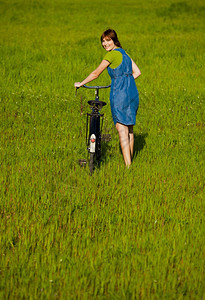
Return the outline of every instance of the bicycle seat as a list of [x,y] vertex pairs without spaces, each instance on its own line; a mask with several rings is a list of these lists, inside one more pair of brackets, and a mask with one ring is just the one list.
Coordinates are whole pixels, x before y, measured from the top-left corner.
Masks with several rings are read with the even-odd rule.
[[97,107],[100,109],[108,103],[99,100],[95,101],[97,100],[91,100],[89,101],[88,102],[88,103],[90,106]]

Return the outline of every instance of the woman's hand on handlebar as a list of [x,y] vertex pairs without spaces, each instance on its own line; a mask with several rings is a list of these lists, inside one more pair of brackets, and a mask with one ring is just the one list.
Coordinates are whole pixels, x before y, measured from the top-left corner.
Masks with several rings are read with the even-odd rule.
[[77,82],[74,84],[75,88],[80,88],[81,86],[81,82]]

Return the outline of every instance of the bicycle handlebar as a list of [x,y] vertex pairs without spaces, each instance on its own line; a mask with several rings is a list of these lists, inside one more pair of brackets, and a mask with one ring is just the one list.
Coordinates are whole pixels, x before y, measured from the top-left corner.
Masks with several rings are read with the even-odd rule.
[[111,84],[107,86],[91,86],[83,85],[82,87],[90,89],[100,89],[107,88],[111,87]]
[[[105,88],[110,88],[111,86],[111,84],[107,86],[91,86],[83,85],[82,87],[90,89],[96,89],[97,90]],[[77,90],[81,87],[76,87],[75,97],[77,94]]]

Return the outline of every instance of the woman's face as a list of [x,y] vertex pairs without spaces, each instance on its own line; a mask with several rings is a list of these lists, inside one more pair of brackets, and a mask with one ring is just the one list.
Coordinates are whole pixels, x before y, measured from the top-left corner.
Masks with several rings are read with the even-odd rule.
[[111,51],[115,49],[116,47],[116,46],[111,38],[107,37],[105,37],[102,41],[102,45],[105,50],[107,51]]

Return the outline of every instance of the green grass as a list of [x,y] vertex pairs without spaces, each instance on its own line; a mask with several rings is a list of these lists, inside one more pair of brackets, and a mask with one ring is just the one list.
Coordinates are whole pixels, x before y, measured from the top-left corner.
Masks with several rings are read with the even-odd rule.
[[[204,163],[205,127],[204,112],[205,90],[204,86],[205,8],[203,0],[167,1],[106,1],[58,0],[29,1],[1,0],[0,5],[0,149],[0,299],[205,299],[205,286]],[[121,43],[140,68],[142,75],[136,80],[140,96],[140,104],[135,129],[135,151],[133,163],[130,169],[125,169],[117,134],[113,124],[109,104],[103,109],[105,116],[103,133],[111,134],[113,140],[103,144],[103,162],[90,177],[88,167],[81,168],[77,160],[88,157],[85,142],[85,132],[87,101],[95,95],[90,91],[80,89],[75,98],[74,82],[84,79],[102,60],[104,52],[100,44],[100,34],[109,27],[113,27],[118,33]],[[109,77],[105,71],[94,83],[98,84],[109,84]],[[109,90],[100,91],[100,98],[109,103]]]

